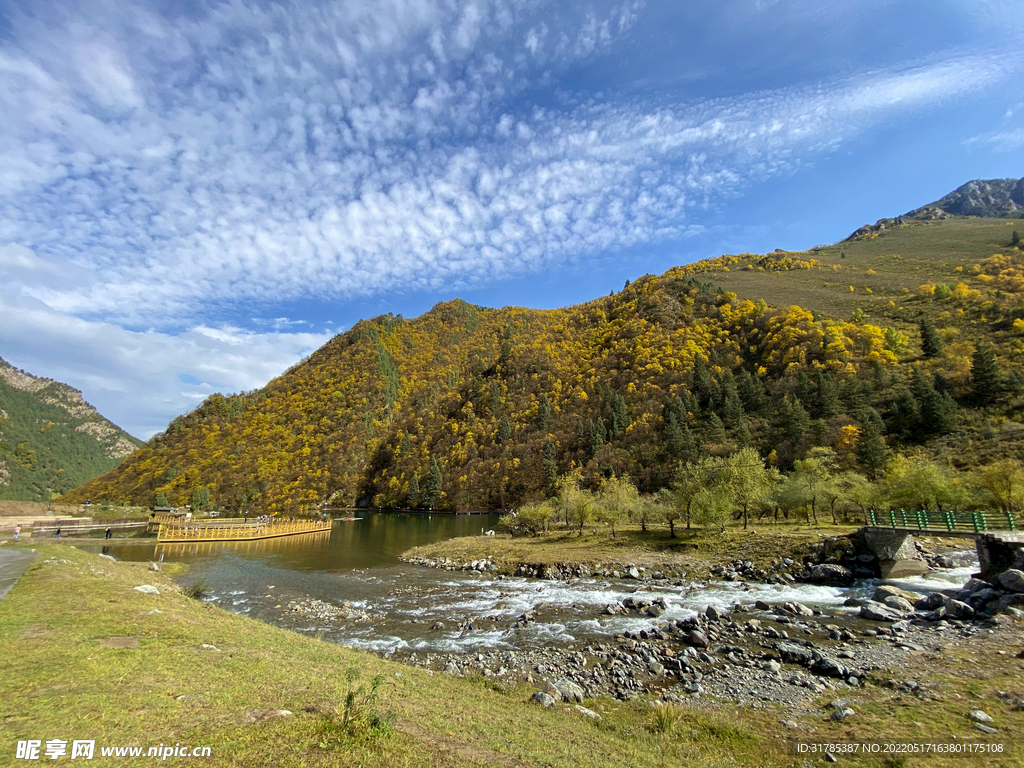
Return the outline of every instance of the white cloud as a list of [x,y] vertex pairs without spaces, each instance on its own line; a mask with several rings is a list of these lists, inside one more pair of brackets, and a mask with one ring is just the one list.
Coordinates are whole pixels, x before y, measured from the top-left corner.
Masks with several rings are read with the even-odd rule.
[[105,416],[136,436],[146,438],[163,429],[172,416],[194,408],[196,403],[215,391],[227,393],[258,388],[328,341],[334,333],[255,333],[236,329],[199,326],[177,335],[155,331],[135,332],[110,323],[82,319],[57,312],[32,298],[0,296],[0,347],[6,360],[32,373],[67,382],[83,390],[87,398]]
[[[60,369],[58,353],[30,359],[28,337],[68,352],[56,329],[66,326],[106,365],[96,368],[84,353],[71,356],[89,375],[67,376],[76,384],[92,381],[105,392],[151,390],[155,394],[126,422],[143,433],[155,429],[158,400],[169,415],[203,392],[179,388],[179,374],[229,390],[263,383],[322,335],[285,332],[300,322],[278,317],[283,303],[482,284],[547,266],[703,231],[700,211],[773,175],[787,173],[889,121],[1019,79],[1021,58],[1001,52],[956,55],[794,87],[710,99],[648,92],[632,97],[562,88],[561,78],[643,47],[632,38],[644,6],[632,0],[598,0],[583,7],[549,0],[388,0],[267,4],[236,0],[165,14],[122,0],[33,6],[33,16],[10,13],[10,32],[0,44],[0,239],[4,313],[18,321],[0,332],[1,352],[40,362],[44,373]],[[795,19],[841,31],[846,13],[864,14],[864,3],[732,3],[750,23],[783,7]],[[167,359],[129,385],[135,349],[146,360]],[[211,303],[225,315],[260,332],[241,330],[211,319]],[[227,361],[222,369],[206,371],[199,360]]]

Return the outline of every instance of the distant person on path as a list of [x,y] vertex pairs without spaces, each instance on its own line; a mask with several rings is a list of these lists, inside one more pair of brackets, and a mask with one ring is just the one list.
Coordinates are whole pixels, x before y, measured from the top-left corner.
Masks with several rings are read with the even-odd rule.
[[105,531],[105,539],[111,539],[112,537],[112,529],[111,527],[107,527]]
[[61,538],[61,528],[57,528],[54,535],[54,538],[57,539]]
[[14,529],[13,537],[15,541],[19,540],[20,536],[21,527],[20,525],[16,525]]

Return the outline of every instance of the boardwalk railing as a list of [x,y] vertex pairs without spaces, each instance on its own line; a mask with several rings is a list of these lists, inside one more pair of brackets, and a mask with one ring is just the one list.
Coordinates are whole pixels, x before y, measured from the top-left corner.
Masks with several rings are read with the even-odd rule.
[[144,524],[147,522],[145,518],[127,518],[107,520],[95,520],[92,518],[75,518],[71,519],[53,519],[37,520],[33,522],[33,528],[54,528],[58,527],[69,528],[80,526],[112,526],[128,524]]
[[158,534],[158,541],[162,543],[204,541],[248,541],[261,539],[328,531],[332,525],[331,521],[288,521],[282,522],[253,523],[229,526],[205,525],[161,525]]
[[883,512],[869,510],[867,514],[867,524],[874,527],[887,527],[907,529],[946,531],[950,532],[961,531],[971,531],[977,533],[984,533],[990,530],[1017,531],[1017,521],[1013,512],[956,512],[950,511],[936,512],[924,510],[908,511],[900,509]]

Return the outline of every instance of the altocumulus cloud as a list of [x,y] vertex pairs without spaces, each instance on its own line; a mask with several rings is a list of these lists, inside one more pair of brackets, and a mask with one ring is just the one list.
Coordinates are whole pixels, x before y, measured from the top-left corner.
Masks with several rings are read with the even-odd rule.
[[898,114],[924,109],[1009,78],[1016,58],[968,53],[807,85],[717,99],[573,94],[559,79],[628,43],[645,8],[633,0],[601,1],[578,7],[542,0],[395,0],[269,4],[235,0],[192,7],[115,2],[33,5],[32,16],[12,12],[0,57],[0,244],[0,267],[8,288],[0,298],[3,349],[47,348],[47,374],[60,375],[55,349],[78,363],[71,381],[107,392],[152,390],[148,406],[114,408],[131,428],[148,435],[205,387],[179,386],[182,376],[220,389],[256,386],[327,338],[326,334],[288,332],[286,320],[265,329],[213,328],[208,308],[269,306],[279,302],[367,296],[392,291],[478,284],[611,250],[685,236],[698,209],[831,150]]

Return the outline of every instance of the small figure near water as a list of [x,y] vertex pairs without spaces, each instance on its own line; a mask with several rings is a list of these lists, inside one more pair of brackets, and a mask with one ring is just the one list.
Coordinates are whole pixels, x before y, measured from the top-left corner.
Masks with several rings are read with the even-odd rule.
[[61,528],[57,528],[54,534],[54,538],[57,539],[61,538]]
[[13,536],[13,537],[15,541],[19,540],[20,537],[21,527],[20,525],[16,525],[14,529]]
[[112,529],[111,527],[107,527],[105,531],[105,539],[109,539],[108,540],[112,538]]

